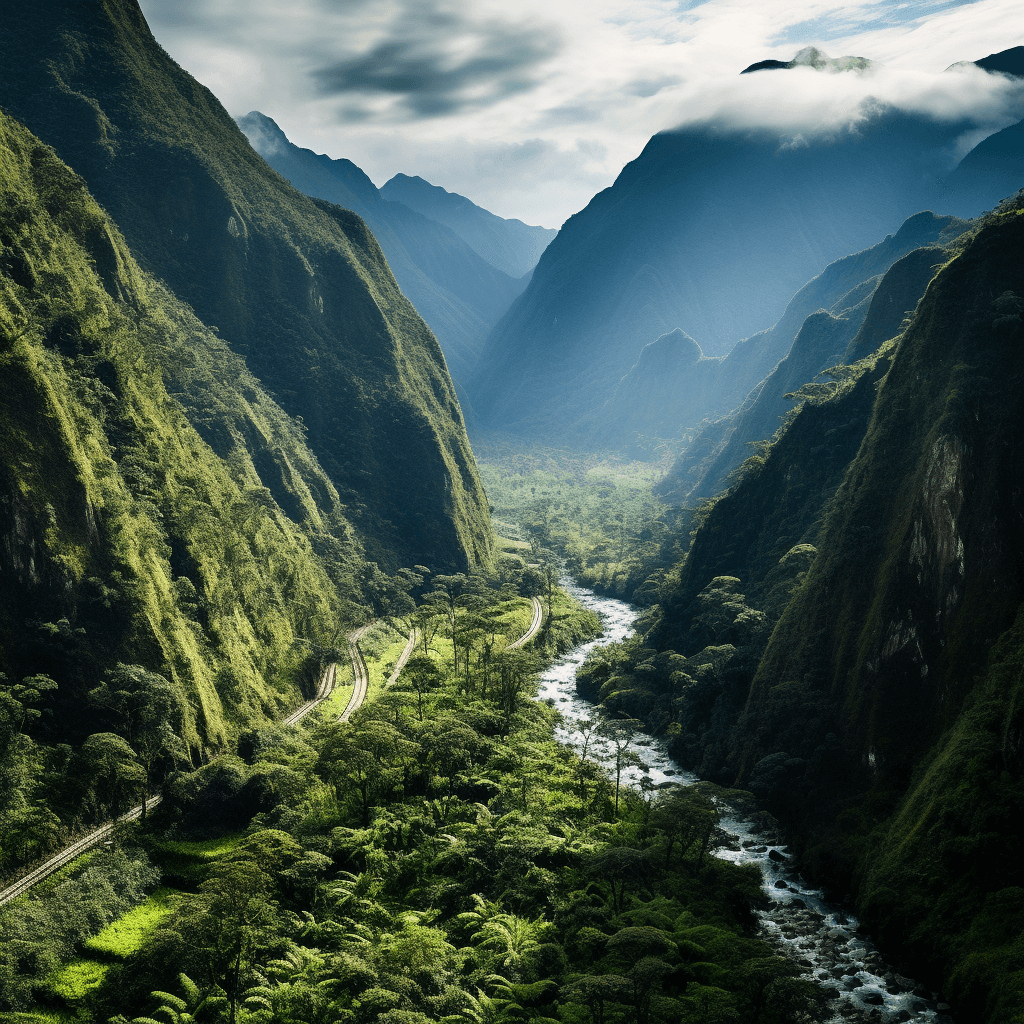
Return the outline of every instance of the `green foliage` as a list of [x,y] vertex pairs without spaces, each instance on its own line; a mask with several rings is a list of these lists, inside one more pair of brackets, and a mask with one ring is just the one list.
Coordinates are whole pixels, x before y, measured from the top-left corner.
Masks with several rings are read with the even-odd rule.
[[[117,811],[170,770],[186,766],[202,748],[222,745],[243,726],[260,723],[297,699],[299,657],[295,636],[333,627],[348,614],[340,593],[358,594],[352,566],[361,554],[339,499],[302,438],[300,430],[184,306],[138,269],[117,232],[72,172],[6,115],[0,122],[0,160],[5,188],[0,201],[0,239],[10,273],[0,274],[0,381],[0,502],[4,511],[6,606],[0,621],[0,666],[22,683],[4,691],[0,738],[0,818],[5,824],[2,854],[6,868],[54,847],[69,826]],[[104,272],[94,252],[99,231],[112,261]],[[291,465],[288,487],[274,474]]]
[[148,936],[171,911],[169,899],[176,890],[161,888],[155,891],[145,903],[133,908],[87,941],[84,946],[90,953],[123,960],[139,950]]
[[[342,561],[352,533],[387,572],[418,560],[460,570],[489,560],[491,539],[486,507],[453,386],[435,338],[399,289],[373,236],[356,214],[300,194],[261,159],[215,97],[174,62],[152,37],[136,4],[118,0],[85,9],[74,0],[57,0],[41,11],[24,2],[9,11],[0,49],[0,103],[79,172],[124,235],[133,253],[208,325],[217,325],[224,343],[203,342],[195,361],[182,360],[176,387],[194,407],[200,433],[223,458],[234,447],[248,449],[260,481],[287,514],[300,523],[314,503],[327,520],[322,533],[342,541]],[[124,254],[97,236],[92,248],[98,272],[116,293],[131,294],[120,280]],[[286,427],[259,398],[246,410],[252,379],[236,356],[272,391],[292,422]],[[43,200],[55,207],[69,201],[58,180],[46,183]],[[218,394],[235,372],[240,377],[239,400]],[[193,316],[172,311],[170,319],[208,335]],[[231,357],[210,378],[210,362],[219,352]],[[304,454],[290,458],[300,432]],[[346,523],[329,521],[332,503]]]
[[[661,473],[660,467],[609,456],[574,454],[569,451],[527,447],[494,436],[476,440],[476,448],[488,496],[507,533],[522,533],[536,549],[549,549],[557,553],[577,581],[600,592],[650,605],[658,598],[656,573],[679,559],[686,549],[680,546],[691,512],[672,508],[652,495],[651,489]],[[511,538],[510,554],[522,552],[529,561],[521,542]]]
[[[288,771],[298,788],[270,793],[242,839],[159,842],[157,858],[189,858],[195,869],[191,893],[169,898],[154,929],[151,901],[124,917],[116,950],[121,958],[96,990],[78,992],[76,1005],[101,1019],[163,1022],[388,1021],[396,1023],[589,1020],[594,1011],[608,1023],[635,1019],[651,1024],[700,1020],[701,993],[713,977],[717,1002],[738,1018],[753,1020],[763,992],[762,965],[775,965],[776,996],[797,1021],[810,1006],[805,994],[782,1000],[787,970],[753,934],[750,902],[761,898],[752,872],[710,858],[718,815],[705,794],[673,788],[656,797],[624,790],[616,812],[609,783],[552,740],[553,711],[529,699],[529,685],[505,692],[500,669],[479,659],[483,639],[478,637],[456,674],[442,655],[430,654],[435,683],[421,694],[396,689],[361,707],[348,723],[330,723],[254,749],[253,763],[207,773],[213,778],[261,778],[274,771]],[[553,649],[574,642],[579,627],[558,600],[547,638]],[[206,821],[202,786],[180,802],[179,833]],[[506,604],[494,590],[474,614],[502,614]],[[111,928],[89,945],[110,947]]]

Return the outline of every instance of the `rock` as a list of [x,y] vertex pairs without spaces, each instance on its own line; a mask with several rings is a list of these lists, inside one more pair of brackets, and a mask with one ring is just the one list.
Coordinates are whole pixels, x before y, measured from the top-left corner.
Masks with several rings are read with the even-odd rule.
[[777,850],[771,849],[768,853],[769,859],[775,862],[781,862],[786,859],[784,855]]
[[805,903],[802,899],[796,898],[791,901],[790,905],[794,907],[803,908],[807,908]]
[[923,999],[917,999],[910,1003],[910,1009],[916,1012],[922,1012],[928,1010],[928,1005]]
[[787,889],[788,885],[786,881],[782,879],[778,879],[774,884],[775,889]]
[[821,990],[825,999],[830,1001],[838,999],[840,996],[840,989],[834,986],[823,986]]
[[858,990],[854,992],[865,1004],[877,1006],[884,1004],[884,998],[881,993],[871,989],[865,990]]
[[896,1016],[895,1020],[901,1022],[906,1021],[911,1019],[912,1014],[906,1010],[901,1010],[897,1016]]

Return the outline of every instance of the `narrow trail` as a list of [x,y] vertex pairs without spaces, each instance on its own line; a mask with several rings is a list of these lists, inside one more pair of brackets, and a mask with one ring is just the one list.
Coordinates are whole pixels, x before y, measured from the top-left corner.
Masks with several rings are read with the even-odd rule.
[[532,598],[533,610],[533,617],[529,628],[525,634],[513,642],[508,645],[506,649],[514,649],[522,647],[534,637],[540,629],[543,622],[543,607],[541,602],[537,597]]
[[[0,906],[14,900],[85,852],[107,839],[118,825],[141,818],[144,804],[140,803],[123,815],[100,826],[48,859],[29,873],[0,892]],[[365,663],[358,648],[358,641],[369,628],[368,624],[349,633],[348,641],[357,683],[353,696],[341,720],[345,720],[362,702],[365,696],[368,679]],[[324,670],[315,696],[283,719],[283,725],[294,726],[329,697],[336,683],[337,665],[332,663]],[[145,805],[147,813],[162,803],[162,795],[157,794],[147,798]],[[362,689],[359,685],[360,671],[356,669],[357,656],[362,675]]]

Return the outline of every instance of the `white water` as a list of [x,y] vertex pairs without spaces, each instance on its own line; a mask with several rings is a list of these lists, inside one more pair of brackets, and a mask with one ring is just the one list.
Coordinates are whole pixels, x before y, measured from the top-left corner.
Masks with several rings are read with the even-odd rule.
[[[762,886],[771,902],[768,909],[760,912],[762,935],[803,968],[805,976],[835,992],[832,1021],[860,1020],[929,1022],[933,1024],[952,1024],[950,1016],[936,1011],[936,1003],[911,980],[896,974],[882,959],[869,939],[859,934],[859,924],[853,916],[827,904],[821,891],[813,888],[787,866],[786,846],[769,843],[749,821],[727,814],[720,821],[731,842],[716,855],[737,864],[758,864],[762,874]],[[600,615],[605,633],[598,639],[579,646],[553,664],[541,677],[538,698],[552,704],[562,713],[565,724],[556,731],[559,740],[580,750],[583,740],[572,724],[597,717],[597,708],[576,693],[576,671],[591,651],[631,636],[638,611],[620,600],[602,597],[563,578],[562,585],[577,600]],[[625,770],[622,779],[633,785],[689,784],[698,781],[696,776],[679,768],[667,754],[661,740],[641,735],[632,748],[642,766]],[[607,754],[607,747],[592,737],[587,756]],[[782,860],[772,860],[772,851]]]

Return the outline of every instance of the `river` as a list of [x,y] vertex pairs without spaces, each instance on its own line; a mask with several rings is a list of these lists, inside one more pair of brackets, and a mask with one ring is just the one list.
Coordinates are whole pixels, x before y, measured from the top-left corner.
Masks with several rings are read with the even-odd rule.
[[[833,1022],[865,1020],[952,1024],[944,1005],[934,1002],[933,995],[889,967],[852,914],[832,905],[788,865],[787,846],[771,842],[750,822],[728,810],[720,822],[730,841],[716,855],[738,864],[756,864],[761,870],[763,888],[770,901],[767,909],[759,911],[761,935],[804,968],[805,975],[825,988],[832,998]],[[556,731],[560,741],[579,749],[582,740],[572,723],[596,718],[596,708],[576,693],[576,671],[593,649],[619,641],[631,635],[639,610],[621,601],[600,596],[564,578],[561,585],[577,600],[600,615],[604,631],[602,637],[578,646],[550,666],[541,677],[538,698],[552,704],[563,714],[564,724]],[[641,734],[632,748],[642,766],[628,769],[622,778],[633,784],[695,783],[698,777],[681,769],[668,755],[660,740]],[[600,742],[591,738],[589,750],[601,752]]]

